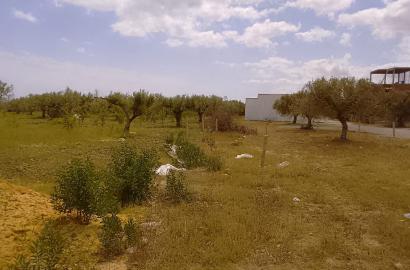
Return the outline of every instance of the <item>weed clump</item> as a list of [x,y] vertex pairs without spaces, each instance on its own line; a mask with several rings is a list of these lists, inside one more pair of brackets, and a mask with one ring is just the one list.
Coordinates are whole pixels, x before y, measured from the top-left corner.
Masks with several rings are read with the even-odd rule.
[[127,247],[131,247],[135,246],[138,242],[138,227],[134,219],[130,217],[124,225],[124,232],[126,240]]
[[122,254],[126,248],[128,248],[136,246],[138,242],[138,226],[133,218],[129,218],[124,226],[120,218],[114,214],[102,218],[102,230],[99,236],[102,247],[103,254],[110,257],[116,256]]
[[214,172],[221,171],[223,167],[223,161],[221,157],[216,155],[212,155],[214,156],[208,156],[206,159],[206,167],[208,171]]
[[57,269],[58,264],[61,258],[64,249],[65,241],[57,227],[55,223],[48,221],[45,225],[36,240],[32,242],[31,247],[31,256],[27,256],[19,255],[13,265],[9,265],[9,269],[14,270],[24,270],[39,269],[52,270]]
[[123,239],[124,237],[124,233],[121,221],[115,214],[102,218],[102,230],[99,238],[102,245],[103,253],[108,256],[113,256],[120,255],[123,251],[125,247]]
[[188,201],[189,199],[189,193],[185,185],[185,176],[183,172],[178,171],[172,171],[168,174],[167,178],[166,187],[166,195],[167,199],[175,203],[179,203],[183,201]]

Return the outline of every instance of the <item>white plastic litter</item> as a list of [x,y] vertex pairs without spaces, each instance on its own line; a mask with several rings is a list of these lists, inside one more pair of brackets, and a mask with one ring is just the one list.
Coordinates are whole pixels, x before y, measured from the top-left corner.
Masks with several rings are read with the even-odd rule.
[[177,168],[174,166],[170,164],[166,164],[161,166],[156,170],[156,174],[158,175],[165,176],[169,174],[171,170],[182,171],[186,170],[183,168]]
[[404,213],[404,217],[408,219],[410,219],[410,213],[406,213],[405,215]]
[[277,165],[277,167],[282,168],[288,167],[290,164],[288,161],[285,161]]
[[301,201],[298,197],[294,197],[293,200],[293,202],[300,202]]
[[237,159],[250,159],[254,157],[253,155],[249,154],[239,154],[241,155],[237,155],[236,158]]

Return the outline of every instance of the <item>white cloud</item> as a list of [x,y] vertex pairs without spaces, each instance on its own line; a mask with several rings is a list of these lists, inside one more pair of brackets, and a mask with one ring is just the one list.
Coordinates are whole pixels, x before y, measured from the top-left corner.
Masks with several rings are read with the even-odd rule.
[[14,17],[20,19],[33,23],[35,23],[37,22],[37,18],[32,15],[31,13],[27,13],[19,10],[14,10],[13,13]]
[[322,77],[341,77],[346,76],[367,77],[372,68],[371,66],[356,66],[351,63],[351,54],[346,54],[340,58],[325,58],[315,59],[308,61],[292,61],[288,59],[276,56],[261,60],[257,62],[245,63],[244,65],[249,71],[252,76],[247,82],[251,84],[256,84],[263,88],[263,84],[268,90],[282,90],[287,89],[288,92],[293,92],[298,90],[307,82],[314,79]]
[[331,38],[335,36],[335,33],[332,31],[327,30],[320,27],[316,27],[306,32],[300,32],[295,34],[297,38],[298,38],[306,42],[320,42],[326,39]]
[[382,8],[372,8],[366,9],[350,14],[340,14],[337,21],[342,25],[353,27],[362,25],[369,26],[373,29],[373,35],[379,38],[384,39],[410,34],[410,0],[398,0],[394,1],[385,1],[385,6]]
[[248,47],[271,47],[277,44],[271,40],[275,38],[289,33],[299,31],[300,26],[288,23],[284,21],[271,21],[268,19],[260,23],[256,23],[251,26],[247,27],[242,35],[240,35],[235,31],[225,31],[224,34],[226,38],[231,39]]
[[407,62],[407,66],[409,65],[410,61],[410,36],[407,36],[403,38],[398,46],[399,51],[397,53],[397,60],[399,61],[403,61]]
[[[235,18],[240,19],[254,21],[265,17],[274,10],[268,9],[258,9],[258,5],[263,1],[259,0],[175,0],[171,1],[161,0],[156,1],[148,0],[131,1],[117,0],[60,0],[57,4],[66,3],[81,6],[90,10],[105,11],[115,12],[119,20],[112,25],[112,30],[125,36],[144,37],[151,34],[160,33],[165,33],[168,39],[165,43],[171,46],[180,46],[184,44],[193,47],[226,47],[225,36],[221,33],[214,30],[215,24],[221,24]],[[172,41],[178,40],[177,44]],[[246,36],[243,43],[246,43]],[[267,44],[266,39],[263,43]]]
[[84,47],[80,47],[76,49],[77,52],[83,54],[87,53],[86,52],[86,49]]
[[61,37],[60,40],[61,41],[66,43],[69,42],[69,39],[65,37]]
[[352,45],[351,40],[351,34],[347,33],[343,33],[341,36],[339,43],[344,46],[349,47],[353,46]]
[[322,15],[334,16],[334,13],[339,12],[348,8],[356,1],[354,0],[292,0],[286,2],[285,7],[291,7],[303,9],[309,9],[314,10],[317,14]]

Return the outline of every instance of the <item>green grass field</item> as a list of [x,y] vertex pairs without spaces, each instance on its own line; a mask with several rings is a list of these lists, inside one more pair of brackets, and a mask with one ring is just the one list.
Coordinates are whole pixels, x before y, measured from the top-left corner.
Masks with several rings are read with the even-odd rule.
[[[201,169],[187,171],[187,179],[194,196],[192,202],[174,205],[161,199],[163,177],[157,177],[153,198],[143,205],[123,209],[120,216],[134,216],[141,225],[144,242],[133,252],[107,262],[98,253],[98,219],[89,225],[78,225],[69,220],[63,222],[64,235],[71,240],[64,254],[65,263],[75,269],[174,269],[401,269],[410,269],[410,221],[402,215],[410,212],[410,140],[387,139],[365,134],[350,134],[351,141],[344,143],[337,140],[339,131],[307,131],[285,123],[271,123],[268,127],[268,142],[266,165],[263,169],[259,168],[265,123],[247,122],[243,124],[259,129],[259,135],[243,136],[237,133],[219,133],[205,136],[214,136],[217,148],[212,150],[201,140],[203,135],[191,117],[187,136],[206,151],[214,151],[223,158],[225,165],[223,171],[214,173]],[[104,128],[97,127],[90,118],[81,126],[67,131],[58,120],[51,121],[28,115],[0,114],[0,184],[0,196],[26,196],[26,191],[15,194],[13,188],[34,191],[36,197],[50,194],[57,169],[73,158],[88,157],[101,169],[109,161],[112,148],[120,144],[121,125],[109,121]],[[166,134],[176,130],[170,118],[165,124],[137,121],[133,124],[130,142],[138,148],[154,147],[160,151],[162,164],[171,162],[163,147]],[[31,238],[27,234],[11,230],[10,217],[5,223],[0,218],[0,238],[13,242],[12,249],[4,247],[0,250],[0,268],[20,252],[25,252],[25,246]],[[5,216],[37,203],[44,205],[44,199],[32,200],[28,197],[13,209],[13,200],[0,200],[0,215]],[[253,154],[256,158],[236,160],[235,155],[245,153]],[[278,164],[286,161],[290,165],[281,169]],[[56,216],[49,208],[44,215]],[[156,226],[146,226],[146,222],[155,222]],[[296,196],[300,202],[293,201]],[[33,221],[39,223],[43,218]]]

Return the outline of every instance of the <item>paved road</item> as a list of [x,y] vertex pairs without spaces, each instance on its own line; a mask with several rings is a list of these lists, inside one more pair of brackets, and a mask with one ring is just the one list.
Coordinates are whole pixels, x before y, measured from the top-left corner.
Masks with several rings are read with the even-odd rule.
[[[389,137],[393,137],[393,129],[391,128],[377,126],[369,125],[363,125],[363,123],[360,127],[360,131],[363,132],[370,133],[382,136]],[[318,123],[318,128],[321,129],[339,129],[342,127],[341,126],[340,122],[336,121],[329,120],[325,120]],[[396,137],[399,138],[410,139],[410,128],[396,128]],[[354,131],[358,132],[359,130],[359,125],[354,123],[349,122],[348,124],[349,128],[349,131]]]

